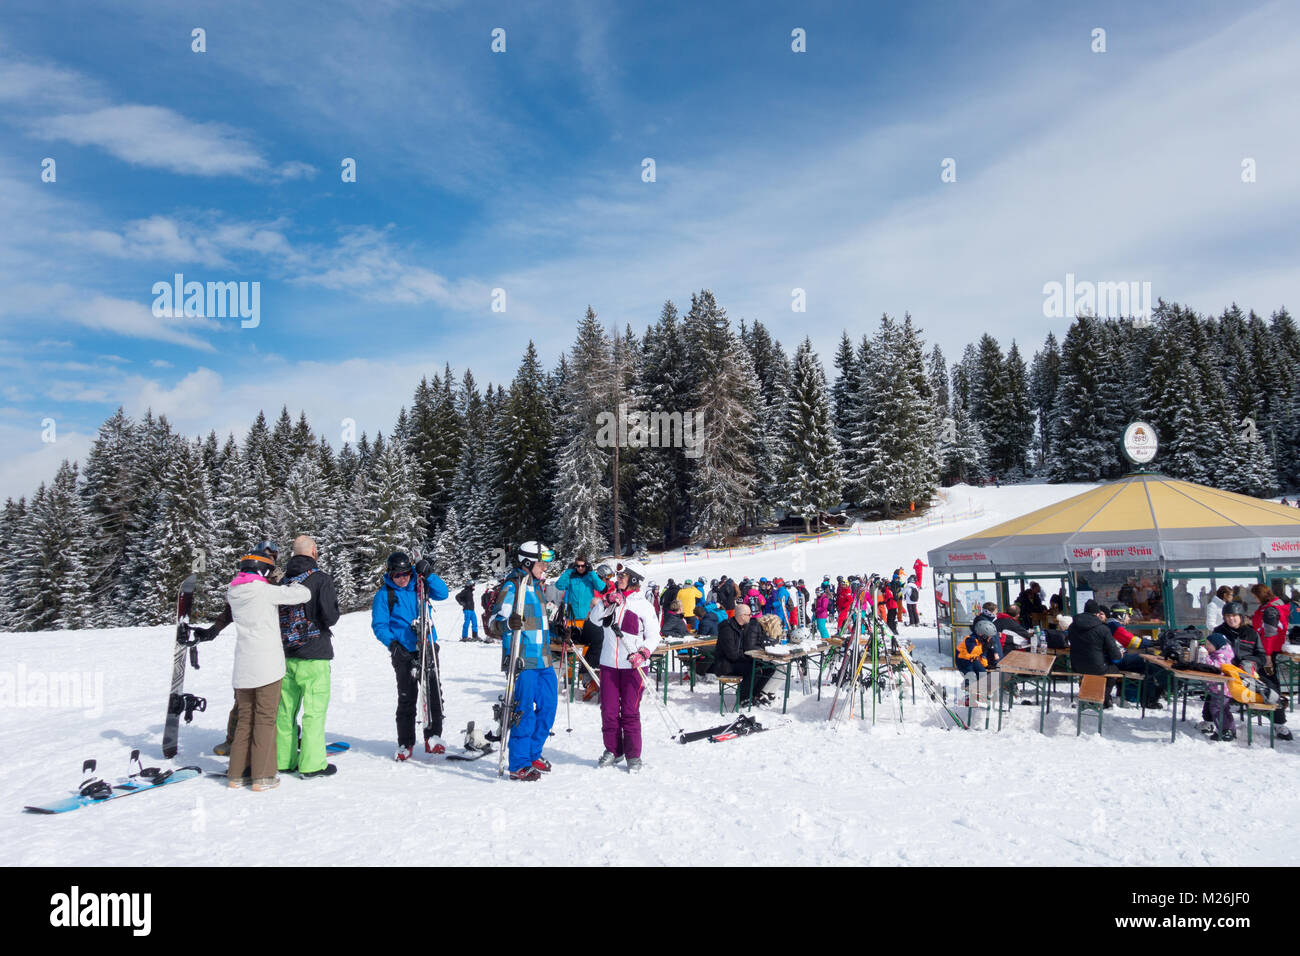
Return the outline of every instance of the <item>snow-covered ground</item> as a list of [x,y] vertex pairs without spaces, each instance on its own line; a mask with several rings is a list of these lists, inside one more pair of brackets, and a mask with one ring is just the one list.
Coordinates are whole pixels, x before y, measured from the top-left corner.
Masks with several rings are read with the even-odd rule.
[[[420,755],[410,764],[393,763],[395,688],[388,656],[369,631],[367,614],[350,614],[336,628],[333,694],[327,736],[352,743],[334,778],[306,781],[289,776],[272,792],[228,791],[221,781],[203,779],[58,816],[24,815],[22,805],[58,795],[77,782],[82,759],[94,756],[104,774],[124,773],[132,747],[158,765],[174,629],[167,627],[4,635],[0,702],[0,865],[192,864],[744,864],[756,859],[775,864],[1288,864],[1297,850],[1278,823],[1297,816],[1295,743],[1211,744],[1185,723],[1171,746],[1167,711],[1139,720],[1134,709],[1107,711],[1104,739],[1088,728],[1076,739],[1073,712],[1063,697],[1039,735],[1035,707],[1017,707],[1002,731],[945,731],[909,700],[902,727],[890,721],[827,724],[828,704],[792,691],[789,725],[724,744],[674,744],[652,702],[642,702],[646,772],[592,769],[601,749],[598,708],[574,702],[570,734],[562,700],[548,754],[556,769],[535,785],[497,780],[495,758],[460,765]],[[906,567],[938,544],[1079,492],[1082,485],[949,489],[937,514],[985,509],[978,518],[891,536],[856,536],[760,554],[667,564],[657,577],[718,573],[804,577]],[[468,719],[486,723],[502,685],[497,647],[459,642],[460,610],[448,600],[437,614],[451,743]],[[231,633],[201,648],[201,671],[188,673],[186,690],[208,697],[209,709],[182,729],[180,763],[225,770],[210,749],[224,738],[233,642]],[[718,723],[716,686],[669,691],[673,720],[693,730]],[[930,628],[910,633],[932,670],[948,662]],[[67,685],[78,674],[82,699],[50,702],[32,695]],[[1229,812],[1234,840],[1214,839],[1206,818],[1222,821]]]

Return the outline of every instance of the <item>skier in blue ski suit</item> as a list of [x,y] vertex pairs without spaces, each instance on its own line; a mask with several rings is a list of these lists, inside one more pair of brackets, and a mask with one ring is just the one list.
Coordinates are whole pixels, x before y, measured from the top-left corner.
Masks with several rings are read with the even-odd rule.
[[[497,618],[504,621],[503,647],[507,662],[514,651],[514,641],[518,630],[520,645],[512,708],[520,713],[519,722],[510,730],[508,745],[508,768],[513,779],[536,780],[552,767],[542,754],[557,712],[558,682],[552,663],[548,617],[544,592],[545,568],[552,556],[550,549],[536,542],[528,542],[521,546],[519,554],[520,568],[508,577],[502,588]],[[523,591],[516,611],[516,592],[522,585]]]
[[777,615],[784,629],[788,630],[790,626],[788,607],[792,599],[789,591],[783,582],[774,590],[768,606],[769,612]]

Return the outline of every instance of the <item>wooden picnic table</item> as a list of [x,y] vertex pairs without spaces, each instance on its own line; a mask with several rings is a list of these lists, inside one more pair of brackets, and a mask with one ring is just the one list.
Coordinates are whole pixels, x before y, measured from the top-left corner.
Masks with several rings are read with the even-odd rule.
[[[1009,653],[999,661],[997,670],[1003,673],[1015,675],[1028,681],[1034,685],[1040,713],[1040,733],[1045,732],[1045,714],[1050,711],[1050,692],[1045,685],[1051,678],[1051,672],[1058,659],[1055,655],[1018,650]],[[1003,699],[1011,682],[999,681],[999,732],[1002,725]],[[1011,687],[1012,703],[1014,707],[1014,687]]]
[[[756,678],[757,663],[761,661],[772,664],[784,671],[785,681],[782,714],[786,714],[790,691],[792,672],[792,664],[800,660],[816,656],[821,657],[835,649],[830,641],[824,641],[813,644],[790,644],[780,645],[789,649],[785,654],[773,654],[762,648],[746,651],[745,654],[751,658],[751,689]],[[817,700],[821,700],[821,669],[819,665]]]
[[1181,683],[1183,694],[1181,720],[1186,721],[1187,696],[1192,682],[1198,682],[1204,685],[1217,684],[1226,684],[1230,679],[1227,675],[1191,670],[1181,669],[1176,663],[1153,654],[1143,653],[1140,657],[1164,669],[1168,676],[1171,695],[1171,744],[1176,740],[1176,728],[1179,721],[1178,688]]
[[[660,666],[656,669],[656,681],[660,680],[662,669],[663,699],[666,704],[667,698],[670,655],[680,651],[686,651],[688,658],[692,663],[699,656],[698,651],[703,648],[717,646],[717,637],[709,638],[689,638],[684,640],[668,641],[662,639],[651,655]],[[695,682],[695,669],[692,665],[690,669],[690,690],[694,692]]]

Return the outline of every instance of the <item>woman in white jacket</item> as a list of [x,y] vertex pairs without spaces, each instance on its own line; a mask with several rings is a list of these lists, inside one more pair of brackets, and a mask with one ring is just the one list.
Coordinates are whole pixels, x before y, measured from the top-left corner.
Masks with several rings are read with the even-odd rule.
[[641,771],[641,741],[640,700],[645,689],[642,672],[660,641],[659,623],[653,607],[640,590],[647,573],[639,563],[630,561],[619,565],[616,587],[593,601],[589,619],[604,628],[604,639],[600,657],[602,726],[605,750],[598,762],[598,767],[610,766],[626,756],[628,770],[633,773]]
[[285,667],[279,620],[279,606],[305,603],[311,599],[311,591],[304,584],[272,585],[265,577],[274,567],[274,560],[264,553],[255,552],[242,556],[239,565],[239,572],[229,584],[227,598],[238,634],[235,648],[233,678],[238,717],[229,757],[228,786],[234,788],[250,785],[255,792],[278,787],[275,721]]

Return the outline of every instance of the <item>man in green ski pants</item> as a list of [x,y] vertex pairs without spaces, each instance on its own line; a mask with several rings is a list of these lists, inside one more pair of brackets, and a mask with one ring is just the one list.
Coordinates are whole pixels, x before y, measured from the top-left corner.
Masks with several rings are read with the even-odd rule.
[[[311,591],[311,600],[303,605],[285,606],[280,615],[281,633],[284,645],[286,669],[277,716],[277,763],[280,772],[298,771],[302,777],[330,776],[337,768],[326,761],[325,718],[330,698],[332,647],[330,629],[340,617],[335,586],[331,576],[317,567],[318,547],[312,538],[301,534],[293,543],[293,554],[286,567],[283,581],[301,583]],[[302,710],[300,741],[297,717]]]

